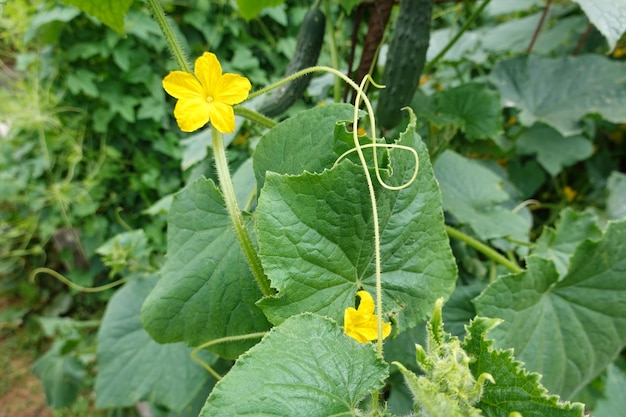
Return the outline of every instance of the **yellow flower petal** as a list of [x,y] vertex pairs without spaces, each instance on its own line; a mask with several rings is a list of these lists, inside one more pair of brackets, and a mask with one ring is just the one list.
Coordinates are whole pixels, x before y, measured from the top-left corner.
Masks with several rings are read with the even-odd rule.
[[162,83],[163,87],[168,94],[178,99],[199,98],[205,99],[206,95],[202,86],[198,80],[191,74],[181,71],[172,71],[164,78]]
[[215,102],[210,103],[210,122],[216,129],[222,133],[232,133],[235,129],[235,122],[234,111],[232,106],[219,102]]
[[251,86],[251,84],[248,79],[237,74],[230,74],[228,73],[223,75],[220,79],[216,89],[214,99],[217,101],[232,105],[240,103],[248,97]]
[[222,74],[222,68],[215,54],[206,52],[195,61],[194,73],[204,88],[206,94],[214,99],[218,92],[219,85]]
[[232,133],[235,128],[234,112],[232,106],[241,102],[247,98],[251,87],[250,81],[246,78],[236,74],[222,74],[222,69],[217,57],[212,53],[206,52],[196,60],[194,70],[195,76],[181,71],[173,71],[164,78],[163,86],[167,93],[180,100],[176,105],[174,113],[179,127],[186,132],[191,132],[200,128],[210,121],[217,130],[223,133]]
[[358,310],[360,314],[366,317],[373,316],[375,308],[373,297],[366,291],[362,290],[355,293],[360,299]]
[[202,98],[188,98],[186,99],[180,99],[175,106],[174,113],[177,123],[182,131],[187,132],[195,131],[205,125],[209,121],[210,109],[210,105]]
[[[376,340],[378,336],[377,318],[374,312],[375,308],[372,296],[366,291],[360,291],[356,293],[361,299],[358,309],[349,306],[344,313],[344,332],[358,341],[364,343],[371,341]],[[389,337],[391,331],[391,323],[383,323],[383,338]]]

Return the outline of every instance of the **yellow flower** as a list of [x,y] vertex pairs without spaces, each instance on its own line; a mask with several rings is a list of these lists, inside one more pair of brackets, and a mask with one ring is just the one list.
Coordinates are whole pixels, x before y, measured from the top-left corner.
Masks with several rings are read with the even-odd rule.
[[232,133],[235,128],[234,112],[232,106],[241,102],[247,98],[251,87],[250,81],[246,78],[236,74],[222,74],[222,68],[215,54],[206,52],[195,61],[194,75],[181,71],[171,71],[163,80],[163,87],[167,93],[178,99],[174,111],[175,118],[181,130],[187,132],[195,131],[209,122],[219,131],[223,133]]
[[[364,343],[371,341],[376,340],[378,336],[377,323],[377,317],[374,313],[375,306],[372,296],[366,291],[357,291],[357,296],[361,298],[358,310],[353,307],[349,307],[345,310],[344,317],[344,332],[358,341]],[[391,331],[391,323],[383,323],[383,338],[389,337]]]

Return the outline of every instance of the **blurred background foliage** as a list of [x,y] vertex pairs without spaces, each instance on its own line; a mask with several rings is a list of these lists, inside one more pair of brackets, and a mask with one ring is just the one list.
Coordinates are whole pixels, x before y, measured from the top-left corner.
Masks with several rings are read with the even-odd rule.
[[[125,21],[125,36],[120,35],[74,7],[53,0],[5,2],[0,15],[0,340],[12,340],[7,349],[26,350],[39,358],[33,369],[45,384],[47,399],[58,415],[87,415],[94,412],[92,387],[95,373],[96,331],[106,305],[115,289],[92,293],[70,288],[38,268],[50,268],[82,287],[101,287],[129,275],[157,271],[166,249],[166,215],[172,195],[195,177],[215,177],[205,135],[180,133],[170,113],[173,103],[160,86],[164,75],[175,68],[158,27],[141,2],[133,2]],[[438,59],[438,64],[427,68],[411,105],[420,120],[420,131],[435,158],[449,148],[478,161],[501,177],[512,200],[523,200],[533,208],[530,235],[537,238],[544,226],[552,226],[565,206],[593,212],[603,219],[624,218],[626,197],[624,123],[598,114],[582,114],[580,132],[567,152],[548,146],[564,138],[552,125],[522,123],[519,109],[504,107],[492,71],[504,60],[529,52],[544,58],[589,54],[623,62],[626,42],[622,39],[611,53],[602,34],[592,26],[576,3],[555,0],[535,41],[535,35],[546,3],[538,0],[493,1],[464,33],[455,46],[438,57],[449,40],[478,8],[477,2],[436,2],[427,61]],[[219,55],[225,71],[246,74],[255,90],[281,78],[295,50],[299,26],[311,2],[295,0],[262,11],[260,15],[246,22],[232,0],[178,0],[162,2],[191,58],[209,50]],[[347,13],[342,2],[331,2],[332,27],[341,69],[346,70],[353,45],[358,58],[367,31],[364,18],[353,32],[360,8]],[[240,130],[229,138],[229,156],[234,171],[245,163],[258,140],[260,129],[244,121]],[[490,276],[490,268],[472,249],[453,243],[463,280]],[[330,99],[333,79],[322,75],[313,80],[305,97],[288,110],[288,115]],[[388,49],[383,45],[373,77],[378,80]],[[318,64],[331,65],[331,52],[326,42]],[[592,404],[602,379],[583,394]],[[519,250],[512,242],[494,241],[502,250]],[[60,391],[51,389],[61,376],[68,381]],[[111,415],[132,415],[133,411],[117,411]],[[393,30],[394,14],[387,33]]]

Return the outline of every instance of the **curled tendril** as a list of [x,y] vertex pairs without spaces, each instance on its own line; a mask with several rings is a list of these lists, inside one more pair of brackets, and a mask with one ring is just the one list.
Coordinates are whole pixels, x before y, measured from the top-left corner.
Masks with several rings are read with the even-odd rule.
[[[410,179],[404,183],[398,186],[392,186],[384,182],[380,175],[380,169],[375,162],[375,170],[378,182],[384,189],[395,191],[401,190],[410,186],[416,180],[419,169],[419,157],[416,150],[414,148],[404,145],[396,144],[368,143],[370,144],[359,145],[361,149],[372,148],[399,149],[409,151],[414,155],[415,163],[415,167],[412,175]],[[338,157],[333,166],[335,166],[348,155],[357,151],[357,148],[352,148]],[[375,156],[375,160],[377,163],[377,156]]]

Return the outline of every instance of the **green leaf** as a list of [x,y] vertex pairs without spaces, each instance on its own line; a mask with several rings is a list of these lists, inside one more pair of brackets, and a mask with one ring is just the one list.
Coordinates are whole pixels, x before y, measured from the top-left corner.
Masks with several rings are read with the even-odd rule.
[[520,109],[520,122],[526,126],[531,126],[537,122],[543,122],[555,128],[565,137],[581,133],[580,118],[590,114],[598,114],[607,120],[616,123],[626,122],[626,81],[623,76],[626,71],[626,63],[614,61],[599,55],[570,56],[553,59],[531,55],[527,57],[519,57],[496,63],[490,79],[500,88],[502,103],[505,107],[514,107]]
[[[345,160],[338,165],[319,174],[283,175],[268,173],[257,207],[259,254],[266,273],[279,293],[273,297],[265,298],[259,303],[271,321],[277,324],[295,314],[308,311],[326,315],[342,323],[345,308],[353,306],[356,291],[362,288],[375,294],[373,225],[371,204],[362,167]],[[415,117],[398,143],[418,149],[420,164],[417,179],[409,186],[399,191],[385,190],[374,181],[377,195],[381,238],[383,305],[384,313],[395,315],[401,330],[415,326],[429,314],[436,298],[449,295],[453,289],[456,276],[456,267],[445,232],[439,192],[424,145],[414,130]],[[390,184],[399,185],[408,181],[414,172],[415,160],[407,150],[390,150],[390,157],[394,175],[386,180]],[[297,141],[299,130],[284,139]],[[302,147],[300,152],[312,153]]]
[[576,249],[584,240],[589,239],[596,240],[602,237],[602,232],[597,224],[597,218],[593,215],[589,213],[578,213],[568,207],[560,213],[560,217],[554,228],[546,227],[537,241],[532,253],[541,257],[552,260],[561,276],[566,274],[570,264],[570,259]]
[[441,188],[444,209],[453,215],[458,222],[469,225],[480,239],[489,239],[510,236],[527,242],[530,225],[528,221],[519,214],[513,213],[511,209],[503,207],[503,203],[510,200],[509,194],[505,191],[502,179],[493,172],[479,163],[465,158],[449,149],[439,156],[435,165],[435,173]]
[[305,313],[288,319],[274,329],[257,345],[241,356],[231,370],[215,387],[199,417],[241,416],[246,415],[261,417],[288,416],[317,417],[358,415],[355,411],[360,401],[371,392],[382,387],[388,374],[388,365],[376,357],[372,344],[362,344],[345,335],[342,330],[334,321],[318,315]]
[[607,183],[607,189],[609,194],[607,199],[606,206],[607,215],[609,219],[614,219],[618,220],[626,218],[626,174],[615,171],[609,176]]
[[535,124],[520,135],[515,142],[517,153],[523,155],[536,154],[538,162],[554,177],[565,167],[570,166],[591,156],[593,152],[593,147],[590,141],[581,135],[576,135],[567,137],[563,137],[558,131],[548,126],[541,124]]
[[[140,401],[147,400],[178,412],[182,411],[211,377],[206,371],[190,357],[191,350],[181,343],[175,344],[160,345],[153,341],[143,328],[140,317],[140,309],[145,298],[157,282],[157,275],[135,277],[114,294],[107,306],[98,335],[98,371],[95,384],[96,404],[97,408],[117,408],[130,407]],[[212,364],[216,358],[208,353],[200,356],[205,361]]]
[[536,256],[529,256],[527,263],[527,270],[519,274],[502,277],[490,285],[475,301],[479,315],[505,319],[504,323],[493,331],[493,337],[501,347],[511,347],[515,349],[517,358],[525,362],[528,369],[543,374],[542,382],[550,390],[568,399],[594,378],[612,362],[626,343],[626,281],[623,276],[626,264],[626,222],[609,223],[602,238],[597,241],[586,240],[578,246],[571,259],[569,272],[561,279],[553,262]]
[[548,9],[546,15],[541,11],[521,18],[509,19],[502,23],[495,26],[484,26],[476,30],[481,34],[482,46],[487,53],[503,55],[504,54],[512,55],[525,54],[529,44],[540,21],[544,22],[533,46],[533,53],[539,55],[547,55],[551,53],[561,52],[564,46],[570,46],[574,37],[579,37],[582,33],[581,27],[584,28],[588,22],[586,18],[578,15],[568,16],[567,14],[572,8],[555,6]]
[[69,406],[75,401],[82,387],[87,373],[85,367],[81,361],[75,357],[63,352],[65,344],[63,341],[57,341],[50,349],[33,364],[33,371],[41,381],[44,389],[47,405],[53,409],[57,409]]
[[604,382],[605,385],[604,396],[598,400],[593,410],[593,417],[614,417],[624,415],[624,406],[626,398],[626,371],[615,364],[612,364],[608,367],[606,379]]
[[336,2],[340,4],[346,12],[346,13],[350,14],[353,9],[360,4],[365,2],[368,0],[336,0]]
[[486,333],[499,322],[493,319],[478,317],[467,327],[467,335],[462,343],[462,347],[474,360],[470,362],[470,368],[474,376],[489,373],[496,382],[484,384],[482,396],[476,407],[480,409],[485,417],[510,417],[514,411],[526,417],[583,417],[585,408],[579,403],[566,403],[560,402],[557,396],[549,395],[547,391],[539,382],[540,375],[533,373],[528,373],[523,367],[523,363],[515,360],[510,349],[505,351],[493,348],[493,341],[486,339]]
[[124,35],[124,18],[133,0],[101,0],[97,1],[89,0],[62,0],[64,4],[72,5],[91,15],[120,34]]
[[508,161],[507,172],[511,181],[521,193],[521,198],[531,198],[546,180],[547,176],[544,170],[540,166],[537,161],[533,159],[526,161],[521,161],[521,158],[516,158]]
[[439,108],[441,113],[455,117],[461,129],[469,140],[490,138],[498,134],[502,130],[501,123],[502,116],[498,93],[490,90],[484,84],[468,83],[460,86],[444,91],[439,94]]
[[519,12],[526,11],[534,7],[542,4],[541,0],[516,0],[514,1],[498,1],[488,4],[485,10],[485,14],[491,17]]
[[287,119],[268,131],[262,138],[257,146],[253,158],[254,168],[258,189],[261,190],[265,181],[266,170],[281,174],[299,174],[305,171],[310,172],[320,172],[334,163],[338,156],[333,150],[335,131],[335,125],[340,121],[352,120],[354,107],[347,104],[330,104],[299,113],[293,117]]
[[581,7],[591,22],[606,38],[608,42],[610,51],[614,50],[617,43],[626,31],[626,1],[622,0],[575,0]]
[[81,92],[90,97],[97,97],[99,91],[94,79],[96,78],[96,74],[83,68],[79,68],[67,75],[66,83],[72,94],[78,94]]
[[264,8],[277,6],[283,4],[285,0],[237,0],[237,5],[241,14],[246,20],[250,20],[258,15]]
[[212,146],[212,129],[202,129],[197,133],[182,140],[181,143],[183,150],[181,165],[181,169],[184,171],[188,169],[195,164],[205,159],[209,155],[208,148]]
[[[145,302],[142,311],[142,318],[146,329],[155,340],[161,343],[168,343],[184,341],[193,347],[218,338],[267,331],[269,324],[255,303],[261,295],[236,238],[221,195],[212,181],[199,178],[176,195],[169,212],[168,233],[168,248],[166,262],[160,272],[161,278]],[[255,344],[255,339],[214,345],[211,350],[223,357],[233,359]]]

